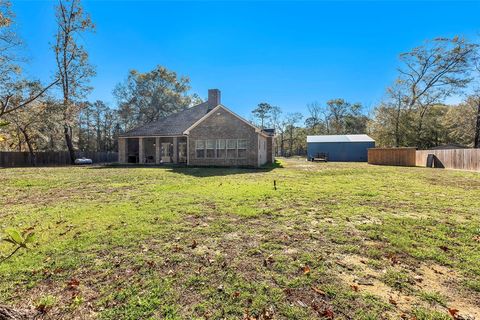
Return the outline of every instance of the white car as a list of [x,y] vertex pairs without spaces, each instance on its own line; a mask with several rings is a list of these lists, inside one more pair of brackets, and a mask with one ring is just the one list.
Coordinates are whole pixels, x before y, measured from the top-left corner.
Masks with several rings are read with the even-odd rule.
[[92,159],[88,159],[84,157],[80,158],[79,158],[75,160],[75,164],[79,165],[92,164],[93,164],[93,163]]

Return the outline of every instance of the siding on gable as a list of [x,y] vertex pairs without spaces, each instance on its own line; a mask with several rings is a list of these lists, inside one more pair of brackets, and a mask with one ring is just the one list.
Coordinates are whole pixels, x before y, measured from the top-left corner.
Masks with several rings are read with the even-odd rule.
[[[255,167],[259,165],[258,154],[258,134],[255,129],[222,108],[219,108],[211,115],[205,119],[190,131],[188,141],[189,165],[200,166],[250,166]],[[247,140],[247,154],[245,159],[228,159],[208,158],[196,159],[195,140],[204,140],[208,139],[243,139]]]

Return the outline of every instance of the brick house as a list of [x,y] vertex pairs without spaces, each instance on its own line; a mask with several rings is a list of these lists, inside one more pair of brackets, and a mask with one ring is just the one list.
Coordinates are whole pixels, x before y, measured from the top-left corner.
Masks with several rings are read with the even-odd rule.
[[196,166],[234,166],[257,167],[274,161],[273,145],[274,141],[274,134],[273,130],[258,128],[236,114],[221,104],[219,89],[209,89],[208,94],[208,101],[129,131],[119,136],[119,163],[150,163],[154,164],[167,163],[175,163]]

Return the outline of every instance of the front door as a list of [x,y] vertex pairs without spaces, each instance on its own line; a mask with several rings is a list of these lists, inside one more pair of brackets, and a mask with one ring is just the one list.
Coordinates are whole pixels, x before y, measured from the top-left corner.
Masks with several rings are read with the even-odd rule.
[[161,146],[161,157],[162,163],[170,163],[171,161],[171,144],[169,143],[162,143]]
[[186,163],[187,161],[187,146],[186,142],[182,142],[178,143],[178,162],[181,163]]

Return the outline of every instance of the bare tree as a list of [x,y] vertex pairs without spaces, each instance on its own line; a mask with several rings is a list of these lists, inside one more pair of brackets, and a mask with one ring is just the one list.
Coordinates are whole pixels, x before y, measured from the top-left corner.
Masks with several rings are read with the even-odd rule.
[[16,34],[14,20],[15,16],[12,10],[10,1],[6,0],[0,0],[0,119],[10,113],[28,106],[40,97],[49,89],[58,82],[54,81],[49,85],[44,87],[37,81],[28,81],[22,78],[22,70],[19,64],[24,61],[19,53],[23,46],[22,42]]
[[70,156],[71,162],[74,163],[75,157],[75,153],[73,143],[73,126],[77,118],[78,113],[85,104],[79,103],[79,99],[83,98],[91,89],[88,85],[89,79],[96,74],[93,68],[88,61],[88,54],[84,47],[79,40],[83,33],[94,30],[94,26],[88,14],[84,12],[80,0],[59,0],[56,10],[57,31],[53,48],[55,53],[57,68],[57,76],[60,80],[59,85],[61,89],[63,99],[59,104],[63,117],[64,137]]
[[475,129],[474,144],[474,148],[480,148],[480,99],[477,99],[477,105],[476,124]]
[[[282,111],[280,107],[276,106],[272,106],[272,107],[268,121],[268,125],[274,129],[277,137],[275,145],[277,146],[277,151],[277,155],[284,155],[285,130],[285,126],[283,121],[282,120]],[[279,147],[280,149],[279,151],[278,149]]]
[[477,86],[474,90],[474,94],[473,92],[472,98],[475,102],[477,109],[475,120],[475,124],[474,141],[473,146],[474,144],[474,148],[480,148],[480,90],[478,81],[480,81],[480,52],[477,47],[477,49],[474,60],[474,64],[476,73]]
[[423,121],[427,112],[433,105],[437,104],[453,94],[457,93],[468,85],[472,79],[470,75],[472,60],[478,45],[467,42],[464,38],[455,37],[451,39],[447,38],[438,38],[427,42],[422,46],[415,48],[411,51],[400,55],[402,67],[398,69],[400,76],[398,82],[405,87],[404,100],[407,109],[415,109],[417,113],[416,128],[417,142],[417,146],[422,145],[422,135]]
[[284,123],[285,131],[288,137],[289,149],[289,153],[290,157],[294,153],[295,135],[298,123],[302,120],[303,116],[301,113],[297,112],[293,113],[291,113],[287,114],[284,120]]
[[322,107],[319,102],[315,102],[308,104],[307,107],[309,113],[309,117],[305,120],[305,125],[311,129],[311,133],[314,134],[318,134],[322,133],[327,126],[327,121],[322,121],[322,114],[325,115],[325,111]]
[[54,125],[52,117],[51,117],[48,109],[51,108],[51,103],[42,99],[35,102],[27,109],[20,109],[16,112],[10,114],[5,118],[9,122],[9,126],[18,133],[20,139],[19,142],[19,148],[20,150],[22,142],[26,144],[30,157],[31,164],[36,166],[36,150],[40,140],[45,140],[44,131],[50,131]]

